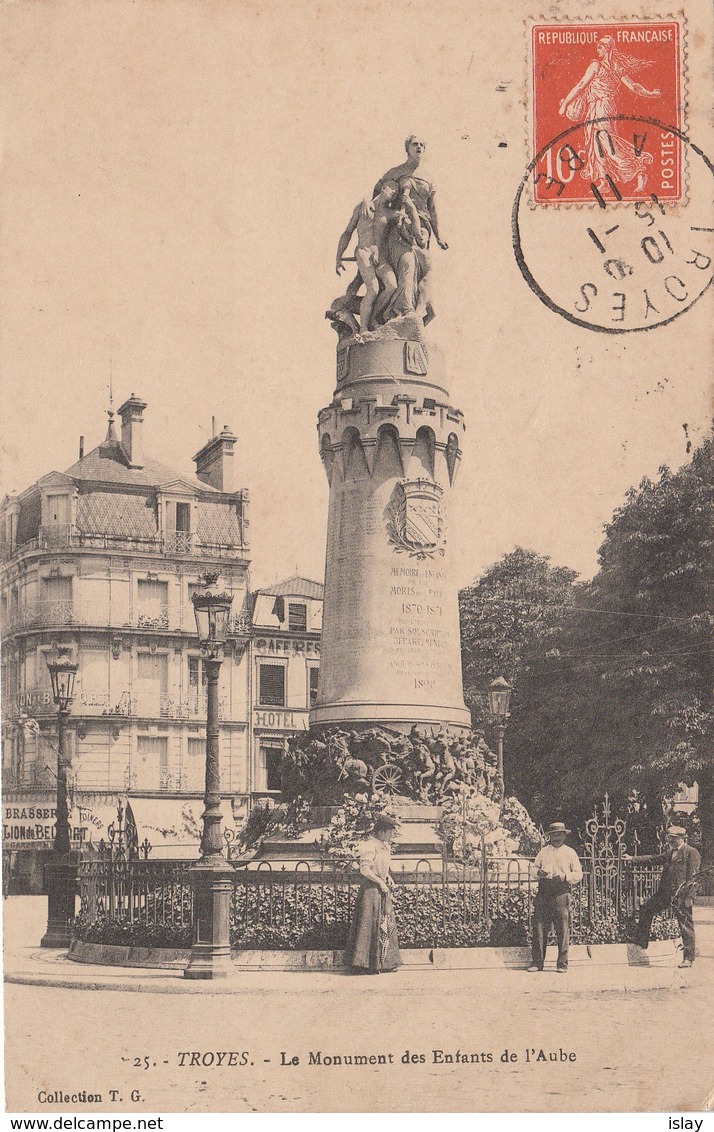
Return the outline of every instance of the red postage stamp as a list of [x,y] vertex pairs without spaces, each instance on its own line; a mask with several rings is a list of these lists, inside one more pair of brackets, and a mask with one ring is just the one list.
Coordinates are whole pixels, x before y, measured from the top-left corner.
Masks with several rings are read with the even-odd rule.
[[641,19],[614,23],[534,23],[531,28],[533,157],[539,156],[533,170],[533,200],[538,204],[606,203],[657,199],[667,203],[683,199],[683,143],[678,133],[683,127],[682,61],[682,27],[680,21]]

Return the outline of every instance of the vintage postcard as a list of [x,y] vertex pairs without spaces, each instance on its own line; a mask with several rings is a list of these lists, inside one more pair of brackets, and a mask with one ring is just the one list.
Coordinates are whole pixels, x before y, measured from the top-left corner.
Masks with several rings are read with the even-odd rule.
[[5,1109],[12,1114],[126,1118],[125,1128],[175,1113],[666,1113],[684,1122],[714,1106],[714,832],[710,620],[713,196],[712,9],[701,0],[686,5],[372,0],[357,5],[275,0],[9,1],[0,5],[3,98],[0,593],[2,628],[2,834]]

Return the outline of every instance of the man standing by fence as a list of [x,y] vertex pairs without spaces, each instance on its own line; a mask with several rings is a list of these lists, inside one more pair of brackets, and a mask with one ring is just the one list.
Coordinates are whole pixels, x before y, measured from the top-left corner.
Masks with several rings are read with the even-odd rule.
[[657,912],[669,910],[671,906],[678,921],[682,938],[683,959],[679,966],[683,968],[691,967],[695,957],[695,937],[691,893],[684,888],[678,897],[678,890],[689,881],[700,868],[701,858],[697,850],[685,843],[686,829],[678,826],[670,826],[667,831],[668,850],[663,854],[631,857],[626,858],[634,863],[663,865],[658,891],[641,906],[633,941],[643,949],[648,947],[652,922]]
[[532,941],[532,965],[527,969],[531,972],[542,971],[544,967],[547,939],[550,926],[554,925],[558,947],[557,972],[563,973],[567,972],[570,922],[570,894],[571,886],[580,882],[583,874],[579,859],[574,850],[565,844],[566,835],[571,832],[562,822],[553,822],[546,831],[549,841],[536,856],[534,863],[538,879],[538,891],[535,899]]

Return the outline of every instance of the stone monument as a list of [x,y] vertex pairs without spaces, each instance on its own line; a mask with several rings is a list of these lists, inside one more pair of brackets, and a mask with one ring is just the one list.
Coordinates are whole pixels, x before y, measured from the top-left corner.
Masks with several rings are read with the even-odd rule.
[[[335,392],[318,419],[319,451],[330,486],[321,658],[317,700],[310,714],[310,730],[294,738],[283,762],[284,828],[294,827],[295,813],[312,808],[312,829],[348,796],[365,799],[389,799],[402,818],[402,856],[439,856],[442,848],[432,823],[441,816],[441,803],[478,792],[498,801],[496,759],[480,733],[473,732],[463,697],[458,602],[450,555],[448,507],[462,452],[465,419],[450,399],[443,356],[424,331],[434,316],[430,261],[434,245],[448,249],[439,232],[434,186],[420,171],[426,143],[413,134],[406,141],[406,160],[379,178],[370,199],[358,202],[337,245],[336,271],[341,275],[349,259],[356,263],[356,275],[326,313],[338,334]],[[306,852],[312,834],[306,829],[298,847],[270,837],[262,850],[277,856]],[[355,236],[354,258],[344,255]]]
[[318,414],[319,451],[330,484],[321,662],[317,701],[310,715],[311,733],[327,745],[321,761],[336,760],[344,778],[366,781],[381,771],[380,785],[424,802],[436,802],[462,782],[492,793],[492,754],[480,736],[472,734],[463,697],[457,589],[453,578],[448,531],[448,504],[460,462],[465,425],[462,413],[450,400],[443,356],[424,331],[434,316],[430,266],[434,245],[447,249],[439,230],[434,186],[420,169],[426,142],[414,134],[405,141],[406,161],[388,171],[376,182],[371,200],[358,202],[337,246],[336,271],[342,274],[347,249],[354,234],[357,275],[325,314],[338,332],[336,386],[331,403]]
[[384,174],[375,187],[372,201],[358,203],[337,247],[337,273],[350,238],[355,231],[358,275],[326,314],[338,329],[337,383],[332,402],[318,414],[320,453],[330,485],[323,626],[318,700],[310,718],[312,725],[383,723],[408,732],[415,723],[468,729],[471,719],[463,701],[457,595],[452,575],[448,534],[448,502],[461,458],[464,416],[449,400],[443,356],[423,333],[433,314],[430,255],[434,241],[447,248],[439,235],[434,188],[419,170],[426,143],[413,135],[406,140],[407,161]]

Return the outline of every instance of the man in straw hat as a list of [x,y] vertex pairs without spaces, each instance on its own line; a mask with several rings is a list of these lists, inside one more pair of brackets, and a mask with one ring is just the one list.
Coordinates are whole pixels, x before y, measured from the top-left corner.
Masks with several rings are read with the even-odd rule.
[[672,907],[677,918],[682,938],[683,959],[679,966],[683,968],[692,967],[695,956],[695,938],[691,891],[681,887],[687,884],[699,869],[701,862],[700,854],[685,842],[686,830],[679,826],[669,826],[666,835],[668,847],[664,854],[626,857],[635,863],[663,865],[658,889],[655,894],[641,906],[633,942],[643,949],[648,948],[653,918],[658,912],[667,910]]
[[538,879],[538,891],[535,899],[532,942],[532,965],[527,969],[531,972],[542,971],[544,967],[547,938],[550,926],[554,925],[558,947],[557,972],[563,973],[567,972],[570,922],[570,888],[582,880],[582,870],[579,859],[574,850],[565,844],[566,835],[571,832],[562,822],[552,822],[546,832],[548,842],[537,855],[534,862]]

